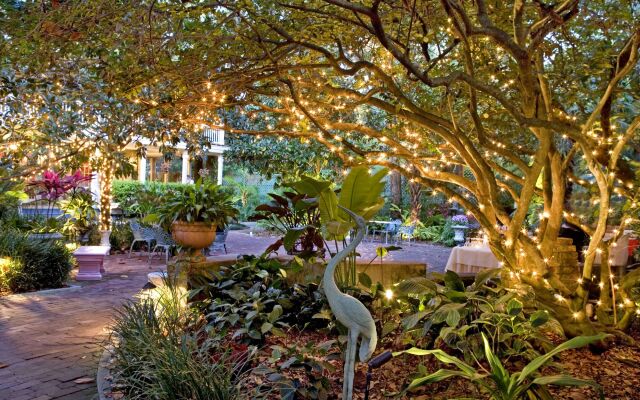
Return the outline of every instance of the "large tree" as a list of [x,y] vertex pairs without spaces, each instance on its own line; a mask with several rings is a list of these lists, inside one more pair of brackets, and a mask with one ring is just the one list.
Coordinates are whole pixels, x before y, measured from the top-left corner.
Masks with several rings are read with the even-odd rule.
[[[566,0],[555,2],[530,1],[386,0],[354,1],[337,0],[151,1],[111,1],[69,2],[60,7],[33,12],[50,31],[58,32],[65,47],[93,49],[100,61],[90,67],[100,69],[115,91],[188,125],[206,124],[239,134],[276,135],[320,142],[347,164],[367,163],[386,166],[406,176],[411,181],[443,193],[474,215],[489,237],[491,248],[514,280],[532,286],[539,304],[554,313],[569,335],[593,332],[604,325],[625,328],[637,310],[625,285],[618,287],[610,275],[606,252],[633,220],[638,196],[628,158],[637,157],[639,112],[638,48],[640,44],[640,5],[636,2]],[[558,277],[554,250],[564,220],[581,227],[591,237],[577,289]],[[595,217],[592,221],[577,215],[566,200],[570,187],[591,192]],[[269,124],[269,129],[253,129],[222,117],[230,110],[246,113]],[[613,237],[604,241],[613,199],[627,202]],[[601,286],[597,325],[586,316],[589,288]],[[527,216],[536,199],[542,199],[541,221],[535,232],[528,232]],[[602,251],[603,261],[600,276],[593,277],[594,258]],[[612,289],[619,304],[612,304]],[[69,39],[71,32],[82,39]]]

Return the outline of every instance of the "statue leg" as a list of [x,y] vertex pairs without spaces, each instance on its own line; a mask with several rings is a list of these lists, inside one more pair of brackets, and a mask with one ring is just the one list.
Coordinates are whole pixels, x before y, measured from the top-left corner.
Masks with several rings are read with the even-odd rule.
[[353,390],[357,344],[359,334],[358,330],[350,329],[349,333],[346,358],[344,368],[343,400],[352,400],[353,396]]

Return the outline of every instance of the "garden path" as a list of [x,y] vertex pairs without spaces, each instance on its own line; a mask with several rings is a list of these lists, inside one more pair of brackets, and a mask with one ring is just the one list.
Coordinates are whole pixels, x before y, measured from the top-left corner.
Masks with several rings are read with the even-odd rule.
[[[105,262],[107,273],[102,281],[73,283],[81,286],[61,289],[0,297],[0,400],[92,399],[96,397],[95,375],[99,358],[114,308],[139,291],[146,282],[146,275],[149,270],[145,259],[133,258],[129,260],[124,255],[108,256]],[[152,269],[164,268],[157,262],[152,264]]]
[[[77,287],[0,297],[0,400],[92,399],[97,397],[94,379],[98,361],[113,313],[113,308],[130,298],[144,286],[149,269],[146,262],[146,257],[127,259],[125,255],[113,255],[106,258],[105,265],[107,272],[103,281],[74,283]],[[443,271],[450,249],[439,246],[417,243],[389,255],[386,259],[398,261],[425,261],[433,271]],[[274,241],[275,237],[249,235],[249,231],[231,231],[227,240],[228,253],[239,254],[259,254]],[[380,243],[366,242],[358,249],[365,260],[371,259]],[[164,269],[157,258],[150,270]]]

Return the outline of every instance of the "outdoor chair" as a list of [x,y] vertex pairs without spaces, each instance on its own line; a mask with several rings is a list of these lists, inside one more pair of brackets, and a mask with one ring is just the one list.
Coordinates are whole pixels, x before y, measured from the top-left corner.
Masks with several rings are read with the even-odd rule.
[[382,241],[383,234],[385,238],[385,244],[387,244],[389,236],[393,237],[398,229],[398,227],[402,224],[402,220],[396,219],[387,224],[386,223],[382,229],[373,230],[372,235],[373,239],[378,233],[380,236],[380,241]]
[[154,228],[153,231],[154,231],[155,245],[149,255],[148,263],[150,264],[151,260],[156,253],[158,249],[162,249],[165,255],[165,263],[168,263],[170,253],[172,248],[176,246],[176,244],[171,235],[165,231],[161,228]]
[[401,243],[403,239],[406,239],[409,246],[411,245],[411,240],[414,239],[414,233],[416,226],[415,224],[405,226],[399,226],[396,233],[394,234],[395,244]]
[[128,258],[130,258],[133,249],[136,242],[143,242],[147,243],[147,249],[150,250],[152,243],[155,239],[154,231],[150,228],[144,227],[143,228],[137,220],[130,220],[129,224],[133,234],[134,239],[131,244]]
[[224,229],[226,230],[220,232],[216,232],[216,237],[214,241],[209,247],[207,250],[207,254],[211,254],[218,250],[223,250],[225,254],[227,254],[226,241],[226,239],[228,235],[228,229]]

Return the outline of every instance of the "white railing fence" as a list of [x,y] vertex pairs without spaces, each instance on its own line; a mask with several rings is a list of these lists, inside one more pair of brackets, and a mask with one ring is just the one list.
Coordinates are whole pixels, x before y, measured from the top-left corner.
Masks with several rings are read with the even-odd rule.
[[206,128],[202,131],[204,136],[211,144],[218,145],[224,145],[224,131],[219,129]]

